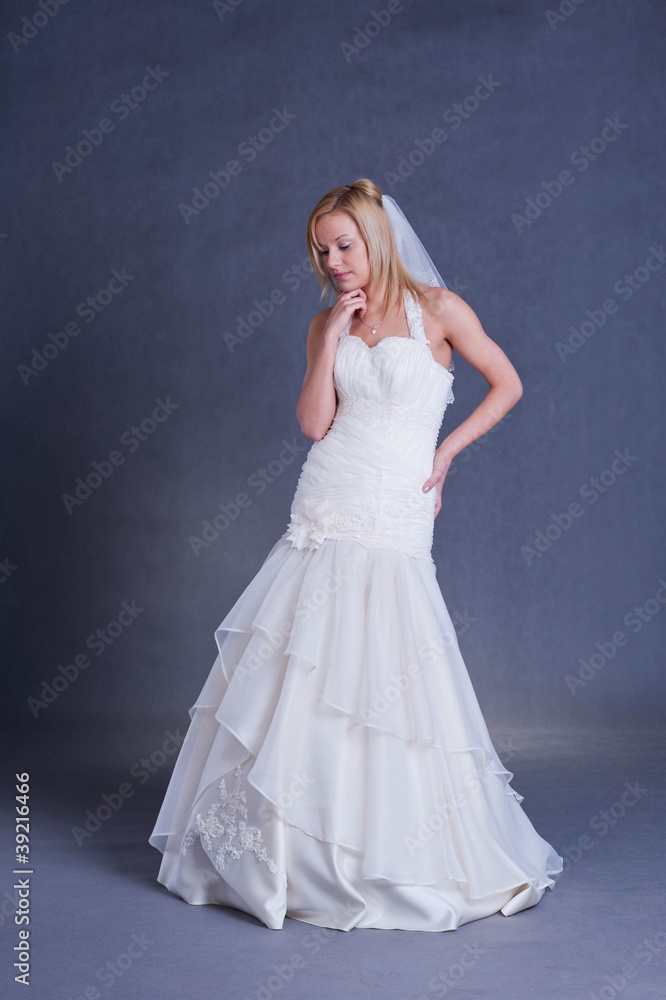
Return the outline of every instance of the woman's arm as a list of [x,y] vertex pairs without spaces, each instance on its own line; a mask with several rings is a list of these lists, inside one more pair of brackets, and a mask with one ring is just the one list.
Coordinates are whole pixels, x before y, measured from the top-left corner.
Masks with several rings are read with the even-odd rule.
[[325,436],[334,418],[337,402],[333,376],[333,370],[339,337],[353,313],[358,309],[362,315],[365,310],[366,293],[361,289],[340,293],[333,306],[323,310],[314,316],[309,326],[306,349],[307,367],[300,396],[297,405],[296,416],[304,435],[313,440],[319,440]]
[[434,309],[445,338],[458,353],[483,375],[490,388],[484,399],[466,419],[442,441],[436,450],[432,474],[423,487],[424,492],[437,484],[438,489],[437,514],[441,503],[441,487],[449,467],[454,457],[497,424],[518,401],[523,393],[522,383],[514,367],[502,349],[487,335],[474,311],[458,296],[449,290],[443,290],[438,295]]
[[324,336],[325,325],[331,308],[320,311],[314,316],[309,326],[306,347],[307,367],[300,396],[297,403],[296,415],[303,434],[313,440],[320,440],[326,433],[334,417],[337,402],[333,378],[333,368],[337,346],[337,337]]

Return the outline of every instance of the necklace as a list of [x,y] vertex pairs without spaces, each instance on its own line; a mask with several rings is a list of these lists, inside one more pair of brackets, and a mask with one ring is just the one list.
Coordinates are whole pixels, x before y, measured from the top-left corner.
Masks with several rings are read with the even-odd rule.
[[372,326],[364,321],[360,315],[358,317],[359,320],[370,329],[373,335],[375,334],[384,321],[388,313],[395,303],[398,297],[397,294],[390,308],[386,312],[384,316],[380,322],[376,325]]

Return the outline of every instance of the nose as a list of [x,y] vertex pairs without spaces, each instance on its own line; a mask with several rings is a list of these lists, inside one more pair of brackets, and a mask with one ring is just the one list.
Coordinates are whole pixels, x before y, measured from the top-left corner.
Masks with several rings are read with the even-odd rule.
[[341,261],[341,255],[339,251],[336,246],[335,251],[329,251],[328,262],[328,267],[330,271],[338,271],[342,270]]

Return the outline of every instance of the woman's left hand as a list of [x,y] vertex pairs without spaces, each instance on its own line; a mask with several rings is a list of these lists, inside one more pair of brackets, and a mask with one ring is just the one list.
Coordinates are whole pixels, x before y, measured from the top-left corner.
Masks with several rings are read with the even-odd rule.
[[444,457],[441,453],[435,452],[432,474],[422,487],[423,492],[428,492],[432,487],[436,487],[437,493],[436,502],[434,510],[434,518],[436,518],[441,508],[441,495],[444,481],[451,463],[451,459]]

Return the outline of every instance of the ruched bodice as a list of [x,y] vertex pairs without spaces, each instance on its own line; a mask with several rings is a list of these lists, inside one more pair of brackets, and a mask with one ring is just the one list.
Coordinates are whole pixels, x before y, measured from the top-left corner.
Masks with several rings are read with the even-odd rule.
[[301,470],[286,536],[296,548],[316,548],[325,538],[352,539],[372,548],[396,548],[417,558],[431,555],[436,489],[423,493],[421,488],[430,475],[438,434],[447,405],[452,399],[453,374],[434,359],[425,335],[420,305],[408,292],[403,293],[409,336],[390,336],[371,346],[349,332],[349,322],[338,340],[333,376],[339,405],[327,434],[313,444]]

